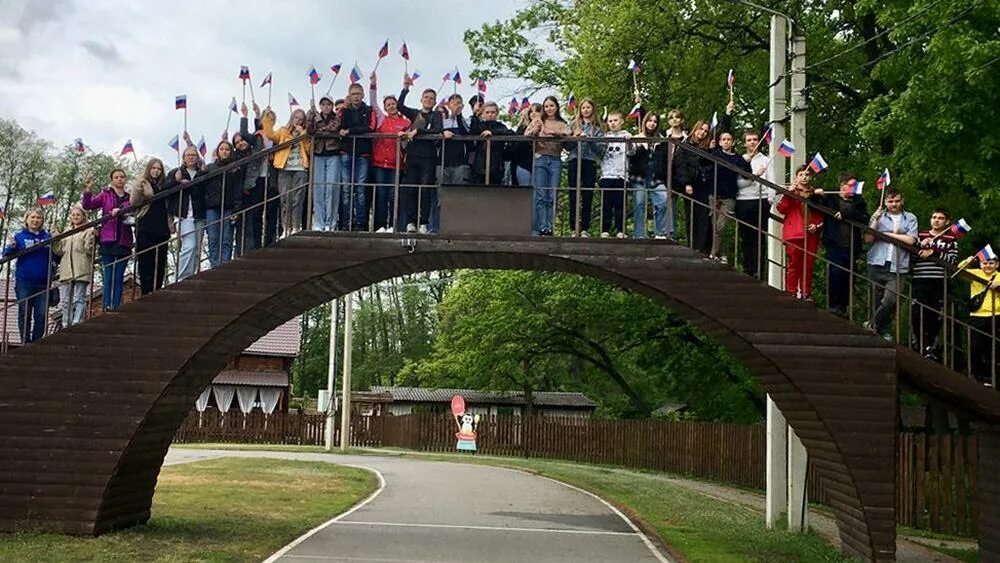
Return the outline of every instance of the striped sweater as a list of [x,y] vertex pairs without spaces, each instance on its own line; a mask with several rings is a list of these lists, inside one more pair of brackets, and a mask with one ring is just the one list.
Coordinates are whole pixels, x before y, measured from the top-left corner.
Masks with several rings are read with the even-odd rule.
[[[957,263],[958,257],[958,240],[948,231],[936,238],[931,244],[934,253],[927,259],[917,257],[912,270],[914,279],[941,279],[947,276],[946,268],[938,264],[935,260],[939,260],[953,265]],[[923,230],[918,232],[918,246],[925,240],[934,239],[934,235],[928,230]]]

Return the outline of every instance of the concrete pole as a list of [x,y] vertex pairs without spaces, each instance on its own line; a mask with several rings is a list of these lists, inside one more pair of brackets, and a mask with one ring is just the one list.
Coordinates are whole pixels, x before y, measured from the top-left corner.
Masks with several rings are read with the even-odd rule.
[[342,451],[348,451],[350,444],[351,398],[351,371],[353,327],[353,295],[349,294],[343,298],[345,302],[344,327],[344,343],[341,410],[341,426],[340,447]]
[[336,358],[337,338],[337,328],[339,312],[339,298],[331,301],[329,344],[328,379],[327,384],[327,392],[328,404],[326,405],[325,434],[325,447],[327,451],[332,451],[334,445],[335,405]]
[[[807,105],[804,93],[806,87],[805,62],[805,36],[795,35],[792,41],[791,86],[791,140],[796,149],[791,159],[793,171],[807,162],[808,156],[806,137],[806,121]],[[801,532],[807,530],[807,516],[806,487],[808,456],[804,446],[792,428],[788,430],[788,530],[794,532]]]
[[[771,160],[766,177],[770,181],[779,184],[785,184],[785,161],[776,150],[785,137],[784,117],[786,109],[785,82],[787,38],[786,19],[772,14],[770,29],[770,65],[769,80],[772,85],[769,95],[769,120],[773,129],[773,134],[769,149]],[[769,395],[767,399],[766,492],[766,524],[769,529],[774,527],[787,505],[787,422]],[[779,290],[784,290],[784,250],[781,243],[782,224],[772,219],[768,223],[769,284]]]

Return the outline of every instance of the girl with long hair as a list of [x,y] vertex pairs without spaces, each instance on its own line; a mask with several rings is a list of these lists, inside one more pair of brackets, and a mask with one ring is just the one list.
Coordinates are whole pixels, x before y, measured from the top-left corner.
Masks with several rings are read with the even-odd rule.
[[562,170],[561,155],[563,147],[563,139],[569,136],[571,132],[569,126],[561,115],[558,100],[553,96],[549,96],[544,99],[542,106],[542,115],[531,122],[525,131],[525,135],[548,139],[535,143],[534,186],[532,234],[536,235],[549,236],[553,234],[553,221],[555,193],[560,183]]

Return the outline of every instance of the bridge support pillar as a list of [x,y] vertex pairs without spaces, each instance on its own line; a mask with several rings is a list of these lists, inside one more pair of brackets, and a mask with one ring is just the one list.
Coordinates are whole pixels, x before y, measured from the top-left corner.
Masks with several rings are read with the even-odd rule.
[[977,490],[979,510],[979,561],[1000,561],[1000,426],[989,429],[984,428],[978,432],[978,443],[979,453]]
[[803,532],[808,530],[807,489],[806,490],[807,466],[808,458],[806,449],[793,428],[788,426],[788,529],[792,532]]
[[768,394],[766,418],[767,422],[766,435],[767,442],[766,451],[766,479],[765,508],[766,526],[771,529],[775,526],[785,511],[788,497],[787,460],[787,431],[788,427],[786,419]]

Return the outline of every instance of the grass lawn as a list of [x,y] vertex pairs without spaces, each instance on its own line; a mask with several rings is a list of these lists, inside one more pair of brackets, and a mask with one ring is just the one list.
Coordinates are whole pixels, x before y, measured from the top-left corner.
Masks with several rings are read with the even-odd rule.
[[223,562],[261,561],[306,531],[344,511],[370,494],[377,487],[377,478],[368,471],[325,463],[258,459],[217,459],[164,467],[160,475],[153,503],[151,520],[146,525],[97,537],[72,537],[54,534],[24,533],[0,537],[0,561],[158,561],[163,562],[200,561]]
[[522,469],[559,480],[592,492],[611,502],[633,519],[662,537],[667,545],[689,562],[845,562],[854,560],[843,555],[821,538],[813,534],[793,534],[779,530],[767,530],[759,512],[706,496],[669,482],[663,474],[638,472],[591,465],[574,465],[563,462],[528,459],[498,458],[447,455],[429,456],[422,454],[418,457],[450,461],[496,465]]

